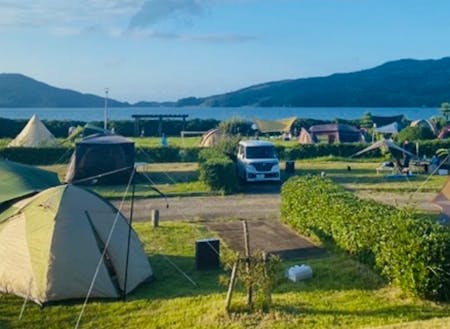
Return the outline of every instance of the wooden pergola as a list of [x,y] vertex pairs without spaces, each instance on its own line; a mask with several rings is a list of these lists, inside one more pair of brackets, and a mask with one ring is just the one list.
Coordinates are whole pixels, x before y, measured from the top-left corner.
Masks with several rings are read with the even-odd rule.
[[188,114],[133,114],[132,117],[135,121],[134,125],[135,135],[135,136],[139,136],[140,132],[140,120],[149,118],[152,119],[156,119],[159,121],[158,126],[158,135],[161,136],[162,134],[162,123],[164,118],[182,118],[183,122],[183,129],[184,129],[186,121]]

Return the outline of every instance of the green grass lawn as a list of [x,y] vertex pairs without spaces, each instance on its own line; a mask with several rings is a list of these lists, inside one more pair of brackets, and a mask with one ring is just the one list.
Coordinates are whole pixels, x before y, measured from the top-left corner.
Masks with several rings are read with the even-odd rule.
[[[199,147],[200,142],[203,136],[201,136],[177,137],[170,136],[166,139],[168,140],[168,145],[176,147],[185,148]],[[137,148],[144,147],[161,147],[161,138],[157,137],[142,137],[144,138],[136,137],[129,138],[134,141]]]
[[5,147],[10,143],[12,139],[8,138],[0,138],[0,147]]
[[[394,195],[406,195],[418,192],[439,192],[449,176],[428,175],[419,173],[407,178],[395,179],[386,178],[385,174],[377,174],[375,169],[379,166],[382,160],[373,161],[361,160],[350,160],[330,158],[297,160],[295,166],[297,175],[319,175],[323,172],[337,183],[352,191],[387,192]],[[154,163],[139,169],[142,175],[140,181],[136,186],[136,197],[155,197],[159,195],[148,187],[152,185],[169,196],[210,195],[215,194],[208,190],[207,186],[198,180],[198,163]],[[127,186],[121,185],[119,186],[98,186],[92,187],[95,191],[108,198],[121,198]],[[43,166],[43,168],[57,172],[61,180],[65,179],[66,165],[54,165],[52,166]],[[282,171],[282,181],[290,178]],[[281,167],[285,169],[285,163],[281,162]],[[346,168],[351,166],[351,172]]]
[[[297,174],[319,174],[323,172],[330,178],[336,182],[351,190],[393,191],[394,192],[416,192],[420,187],[420,191],[424,192],[428,191],[433,192],[439,192],[449,176],[442,176],[436,175],[430,176],[427,174],[413,172],[413,176],[405,178],[398,178],[396,179],[388,178],[388,174],[376,174],[376,168],[381,164],[382,160],[374,161],[335,159],[316,159],[314,160],[309,159],[305,160],[298,160],[295,164]],[[348,172],[348,166],[352,168]]]
[[[370,328],[402,323],[401,328],[413,328],[420,323],[420,329],[443,328],[450,319],[450,306],[417,300],[405,296],[395,288],[388,285],[372,271],[338,251],[330,251],[324,258],[283,262],[283,269],[295,264],[306,263],[313,267],[314,276],[310,280],[294,283],[284,279],[273,295],[273,307],[270,313],[250,313],[244,311],[245,296],[238,290],[232,301],[233,312],[229,317],[224,311],[226,288],[218,284],[219,276],[225,274],[222,270],[210,271],[195,271],[194,244],[196,239],[215,236],[198,223],[182,222],[163,222],[159,228],[153,230],[148,222],[135,225],[151,261],[156,279],[139,287],[125,301],[109,300],[90,301],[86,306],[79,328],[307,328]],[[43,328],[47,329],[74,328],[82,306],[82,301],[62,303],[42,309],[33,303],[27,304],[21,320],[19,320],[23,299],[7,294],[0,295],[0,329],[23,328]],[[194,286],[175,270],[164,257],[168,258],[193,279],[199,286]],[[226,246],[222,245],[222,255]]]

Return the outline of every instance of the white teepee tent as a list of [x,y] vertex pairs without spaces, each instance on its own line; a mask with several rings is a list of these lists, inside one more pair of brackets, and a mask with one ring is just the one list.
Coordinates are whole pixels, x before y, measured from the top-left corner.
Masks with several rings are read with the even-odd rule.
[[33,147],[37,148],[42,147],[54,147],[60,145],[56,139],[45,126],[36,115],[33,115],[26,125],[22,130],[8,145],[8,147]]

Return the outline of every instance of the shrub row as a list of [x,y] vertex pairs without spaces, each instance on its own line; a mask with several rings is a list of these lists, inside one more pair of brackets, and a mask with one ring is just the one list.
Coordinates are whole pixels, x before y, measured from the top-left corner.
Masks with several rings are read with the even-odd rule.
[[[281,145],[276,146],[277,152],[281,160],[289,160],[304,159],[327,156],[348,157],[354,154],[367,146],[366,144],[354,143],[343,143],[341,144],[325,144],[297,145],[293,147],[288,147]],[[0,156],[15,161],[19,161],[25,163],[43,165],[55,163],[63,163],[67,162],[72,150],[72,148],[47,148],[43,149],[23,148],[4,148],[0,147]],[[198,161],[198,154],[201,148],[183,148],[170,146],[168,147],[150,147],[136,148],[136,155],[137,161],[152,162],[194,162]],[[450,149],[450,140],[432,140],[430,141],[423,141],[419,143],[420,154],[425,154],[431,157],[439,148]],[[232,137],[217,148],[226,153],[235,152],[234,147],[239,139],[239,137]],[[375,150],[363,156],[365,157],[379,157],[382,155],[380,150]],[[63,156],[67,151],[69,156]]]
[[421,297],[445,301],[450,300],[450,232],[448,228],[428,219],[422,218],[415,218],[411,209],[399,209],[371,201],[362,200],[327,179],[316,176],[309,177],[294,177],[283,185],[281,212],[283,220],[302,233],[314,233],[320,237],[331,240],[339,247],[358,257],[361,261],[372,266],[393,283],[399,286],[405,291]]
[[51,165],[55,164],[68,163],[70,157],[73,152],[73,148],[66,147],[52,148],[38,148],[16,147],[5,147],[0,149],[0,158],[32,165]]
[[[161,131],[170,136],[180,136],[181,130],[200,131],[206,131],[215,128],[219,125],[220,121],[213,119],[192,119],[185,122],[181,120],[163,120],[160,128],[158,120],[140,120],[139,127],[139,134],[143,130],[145,136],[159,136]],[[51,121],[43,120],[44,123],[48,130],[57,138],[67,138],[69,127],[84,126],[87,122],[66,120],[62,121],[52,120]],[[28,121],[23,119],[12,119],[0,118],[0,138],[14,138],[24,127]],[[110,127],[114,127],[116,133],[126,136],[135,136],[135,124],[133,120],[123,120],[119,121],[109,121]],[[99,127],[103,127],[103,122],[90,122]]]
[[[0,147],[0,158],[4,158],[13,161],[34,165],[47,165],[68,163],[74,149],[72,147],[42,148],[4,147]],[[136,161],[153,163],[158,162],[196,162],[198,159],[198,154],[201,148],[187,148],[187,149],[175,147],[147,147],[143,148],[136,148]]]
[[235,163],[227,156],[222,152],[212,149],[203,149],[199,155],[199,179],[209,186],[210,189],[216,191],[220,191],[227,194],[237,191],[238,187],[238,182]]

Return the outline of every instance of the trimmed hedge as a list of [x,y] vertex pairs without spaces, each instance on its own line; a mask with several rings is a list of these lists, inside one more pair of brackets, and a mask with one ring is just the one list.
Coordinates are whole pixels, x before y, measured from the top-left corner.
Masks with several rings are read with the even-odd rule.
[[55,164],[68,163],[70,157],[73,152],[73,148],[64,147],[44,148],[15,147],[14,147],[5,147],[0,149],[0,158],[8,159],[9,160],[32,165],[51,165]]
[[[44,148],[0,147],[0,158],[4,158],[13,161],[34,165],[41,165],[64,164],[68,162],[74,150],[72,147]],[[198,154],[201,148],[190,148],[186,149],[175,147],[148,147],[144,148],[136,148],[136,161],[153,163],[160,162],[194,162],[198,161]]]
[[152,163],[167,162],[194,162],[198,161],[198,156],[201,148],[183,148],[170,146],[168,147],[142,147],[136,148],[136,161],[148,162]]
[[[181,130],[200,131],[206,131],[215,128],[219,125],[220,121],[213,119],[195,119],[183,121],[181,120],[170,120],[166,119],[161,122],[161,130],[168,136],[180,136]],[[42,120],[49,131],[57,138],[67,138],[69,127],[83,126],[87,123],[82,121],[62,120]],[[0,138],[14,138],[24,127],[28,121],[23,119],[9,119],[0,117]],[[135,136],[135,124],[134,120],[118,120],[116,121],[109,121],[109,125],[114,128],[116,133],[125,136]],[[159,120],[140,120],[139,125],[139,131],[144,130],[146,136],[159,136]],[[90,123],[99,127],[103,127],[103,122],[95,121]]]
[[284,221],[302,233],[314,233],[320,237],[332,240],[339,247],[358,257],[361,261],[372,266],[393,283],[399,286],[405,291],[421,297],[444,301],[450,301],[450,229],[426,218],[414,218],[413,213],[410,209],[400,209],[370,201],[360,199],[328,179],[315,176],[307,177],[294,177],[283,185],[282,194],[281,216]]
[[226,194],[232,193],[238,190],[238,181],[235,163],[227,156],[219,151],[212,149],[203,149],[199,155],[199,179],[209,186],[210,189],[216,191],[221,191]]
[[[297,145],[293,147],[288,147],[281,145],[276,145],[277,154],[281,160],[293,160],[329,156],[344,157],[348,157],[363,149],[368,144],[352,143],[344,143],[340,144],[325,144]],[[14,161],[18,161],[24,163],[42,165],[52,164],[56,162],[60,163],[64,163],[68,161],[68,157],[61,158],[68,148],[46,148],[42,149],[24,148],[12,148],[0,147],[0,156]],[[198,154],[202,148],[185,148],[170,146],[168,147],[144,147],[136,148],[136,157],[137,161],[152,162],[194,162],[198,161]],[[450,140],[432,140],[419,142],[420,153],[432,156],[439,148],[450,149]],[[381,151],[375,150],[363,156],[366,157],[381,157]],[[231,138],[229,144],[223,143],[231,150],[233,145],[237,144],[238,139]],[[218,147],[225,153],[229,150],[222,145]],[[70,147],[69,157],[72,151]]]

